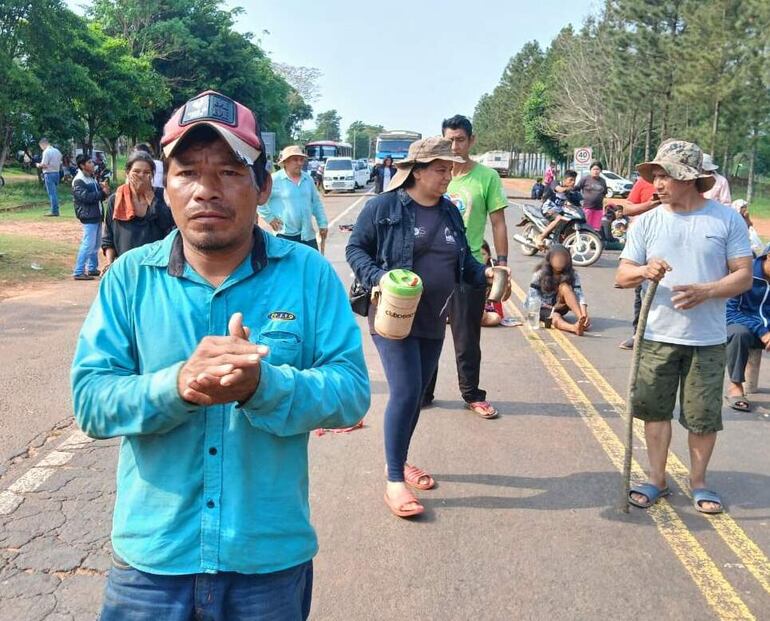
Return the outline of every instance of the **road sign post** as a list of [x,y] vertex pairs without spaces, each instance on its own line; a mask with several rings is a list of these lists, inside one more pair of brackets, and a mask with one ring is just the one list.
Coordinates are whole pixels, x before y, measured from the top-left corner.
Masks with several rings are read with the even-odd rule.
[[574,163],[575,169],[578,173],[581,176],[589,172],[593,156],[591,147],[582,147],[574,149]]

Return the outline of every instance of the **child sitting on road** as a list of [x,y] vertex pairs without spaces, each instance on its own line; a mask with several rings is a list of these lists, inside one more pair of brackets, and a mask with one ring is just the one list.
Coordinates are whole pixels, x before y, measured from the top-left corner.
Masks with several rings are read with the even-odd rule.
[[[579,276],[574,269],[569,251],[562,245],[554,244],[549,249],[543,262],[534,273],[529,287],[528,300],[539,299],[541,303],[540,318],[547,328],[552,327],[581,336],[591,326],[586,303]],[[567,321],[564,317],[570,310],[578,317],[575,323]]]
[[539,177],[533,185],[531,189],[531,198],[537,200],[542,200],[545,190],[545,186],[543,183],[543,178]]
[[[492,327],[499,326],[503,320],[504,314],[502,302],[497,302],[487,299],[484,312],[482,319],[482,327]],[[484,240],[481,247],[482,256],[484,262],[487,267],[492,267],[491,252],[490,248],[486,240]]]

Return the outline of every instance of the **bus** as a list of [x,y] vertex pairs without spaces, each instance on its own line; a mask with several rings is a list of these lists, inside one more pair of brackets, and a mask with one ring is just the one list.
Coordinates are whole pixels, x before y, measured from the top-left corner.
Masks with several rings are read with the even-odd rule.
[[404,159],[407,155],[410,144],[422,138],[421,134],[417,132],[399,130],[380,133],[377,137],[376,144],[375,164],[381,164],[386,157],[391,157],[394,162]]
[[305,146],[305,151],[309,161],[319,162],[324,163],[328,157],[352,157],[352,145],[348,143],[342,142],[324,140],[308,142]]

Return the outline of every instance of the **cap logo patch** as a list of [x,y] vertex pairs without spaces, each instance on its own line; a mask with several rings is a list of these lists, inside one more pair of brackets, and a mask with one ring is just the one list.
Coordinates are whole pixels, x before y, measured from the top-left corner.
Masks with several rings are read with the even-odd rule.
[[219,94],[206,94],[185,104],[180,123],[181,127],[189,124],[206,120],[212,121],[228,125],[233,127],[237,127],[237,114],[235,102],[228,98]]

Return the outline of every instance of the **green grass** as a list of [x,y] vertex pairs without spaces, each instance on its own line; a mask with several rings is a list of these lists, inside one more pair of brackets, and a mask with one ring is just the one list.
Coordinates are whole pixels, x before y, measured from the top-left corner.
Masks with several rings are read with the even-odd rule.
[[[43,216],[51,211],[47,202],[43,205],[39,205],[29,208],[13,210],[2,210],[0,207],[0,223],[7,222],[33,220],[39,221],[43,220]],[[65,219],[74,220],[75,218],[71,199],[63,200],[60,197],[60,218],[54,220],[60,221]]]
[[[61,279],[71,274],[76,250],[76,245],[68,243],[51,241],[33,237],[0,234],[0,283],[0,299],[7,287],[21,283],[45,281]],[[42,269],[32,269],[33,264]]]
[[[7,182],[0,190],[0,210],[7,209],[29,204],[38,203],[48,203],[48,196],[44,187],[31,177],[30,179],[20,180],[7,180]],[[70,195],[66,186],[59,186],[60,203],[66,200]]]
[[753,218],[766,219],[770,219],[770,197],[766,195],[761,196],[755,196],[749,207],[750,216]]

